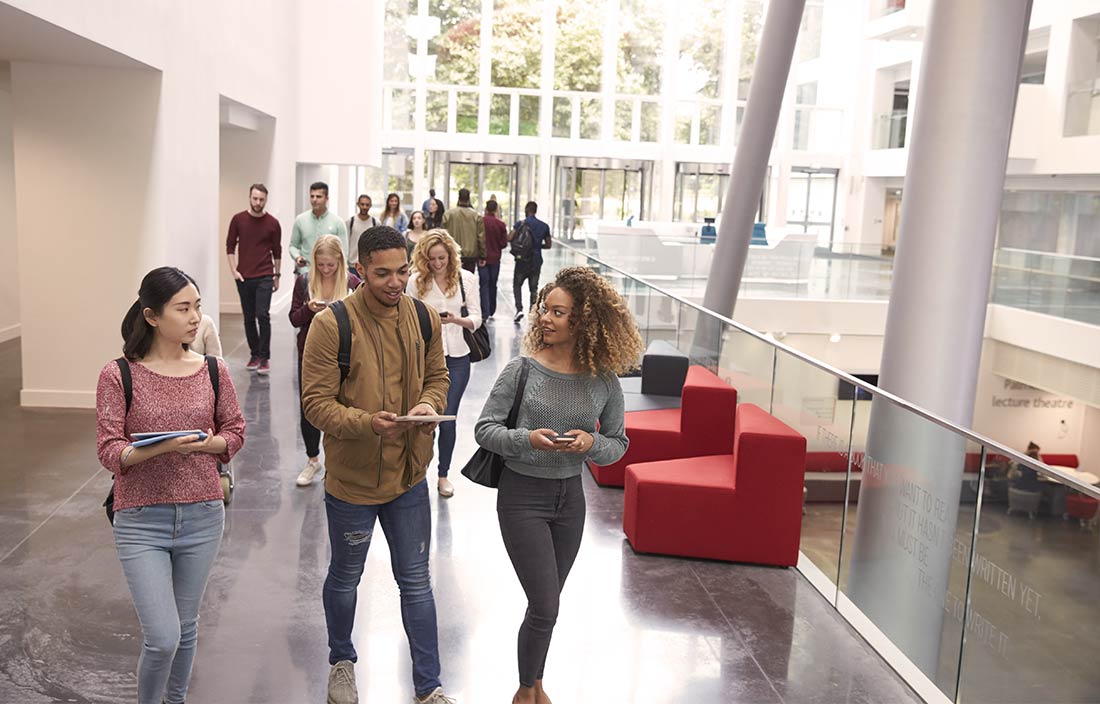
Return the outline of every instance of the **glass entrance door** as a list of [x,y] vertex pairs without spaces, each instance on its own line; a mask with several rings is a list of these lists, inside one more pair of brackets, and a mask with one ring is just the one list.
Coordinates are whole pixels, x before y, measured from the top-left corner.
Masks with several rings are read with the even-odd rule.
[[555,203],[556,207],[554,228],[556,236],[572,239],[594,234],[594,223],[601,220],[620,221],[644,219],[651,162],[622,162],[615,160],[559,157],[555,183]]
[[429,185],[434,188],[447,209],[457,207],[459,190],[464,188],[469,189],[472,207],[480,213],[489,199],[495,199],[498,204],[498,216],[510,225],[522,217],[523,204],[534,197],[537,159],[529,155],[458,152],[426,152]]

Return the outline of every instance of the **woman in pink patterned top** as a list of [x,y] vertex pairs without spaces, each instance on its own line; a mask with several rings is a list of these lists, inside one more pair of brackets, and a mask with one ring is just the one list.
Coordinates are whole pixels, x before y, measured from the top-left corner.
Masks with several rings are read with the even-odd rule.
[[[242,445],[245,425],[227,367],[218,360],[219,388],[217,405],[205,358],[187,349],[201,322],[200,294],[192,278],[177,268],[163,267],[149,272],[142,281],[139,297],[123,321],[124,354],[132,377],[132,402],[128,413],[120,367],[114,360],[101,370],[97,388],[97,445],[100,462],[115,475],[115,543],[143,631],[143,644],[138,663],[138,704],[184,703],[190,677],[197,637],[198,609],[220,542],[224,524],[223,496],[217,469],[217,461],[228,462]],[[204,430],[205,440],[194,434],[139,448],[129,446],[133,433],[184,430]]]

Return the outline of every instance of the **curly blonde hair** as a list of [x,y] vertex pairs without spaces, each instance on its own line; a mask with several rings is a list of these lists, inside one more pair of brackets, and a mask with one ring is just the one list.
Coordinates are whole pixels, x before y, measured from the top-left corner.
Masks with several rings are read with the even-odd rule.
[[452,296],[460,287],[460,249],[457,243],[445,230],[436,228],[429,231],[418,240],[412,253],[412,260],[413,268],[417,274],[416,286],[419,298],[423,298],[430,290],[434,277],[428,259],[428,253],[434,246],[442,244],[448,250],[449,258],[447,272],[448,287],[444,292],[446,296]]
[[549,346],[543,343],[541,329],[533,320],[553,289],[560,288],[570,294],[573,299],[573,306],[569,319],[570,329],[576,333],[575,360],[579,367],[594,375],[607,373],[622,374],[636,367],[643,352],[643,342],[631,313],[622,297],[605,278],[593,270],[585,267],[569,267],[559,271],[553,282],[544,286],[532,306],[532,323],[524,340],[524,349],[531,355]]

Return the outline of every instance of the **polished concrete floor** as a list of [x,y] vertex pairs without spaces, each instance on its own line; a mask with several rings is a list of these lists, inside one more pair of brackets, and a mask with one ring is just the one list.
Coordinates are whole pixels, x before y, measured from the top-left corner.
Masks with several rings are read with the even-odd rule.
[[[626,544],[621,528],[622,491],[598,487],[585,475],[588,516],[583,546],[567,585],[546,672],[546,688],[557,704],[781,702],[916,702],[916,697],[796,571],[639,555]],[[140,633],[100,504],[110,485],[109,475],[96,464],[93,412],[21,409],[18,405],[20,354],[16,341],[0,345],[0,440],[5,448],[0,502],[0,704],[133,701]],[[228,513],[224,541],[205,598],[190,702],[292,704],[323,701],[328,668],[321,591],[328,555],[321,485],[298,489],[293,481],[304,459],[298,426],[292,330],[283,313],[275,315],[272,374],[267,378],[248,374],[239,316],[223,316],[223,342],[248,424],[246,445],[234,461],[238,487]],[[500,540],[492,492],[456,477],[457,496],[441,501],[432,489],[434,514],[433,575],[439,617],[444,683],[462,704],[506,704],[516,686],[514,638],[526,604]],[[384,540],[373,544],[361,590],[355,637],[360,656],[357,674],[362,702],[408,702],[411,667]],[[460,421],[456,461],[473,453],[472,426],[498,371],[516,347],[510,307],[503,304],[493,325],[496,347],[491,359],[476,365]]]

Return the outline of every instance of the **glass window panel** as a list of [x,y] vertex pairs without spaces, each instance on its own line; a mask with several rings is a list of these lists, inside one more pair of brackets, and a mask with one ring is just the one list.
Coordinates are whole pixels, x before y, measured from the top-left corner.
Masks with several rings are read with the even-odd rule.
[[602,100],[598,98],[591,98],[580,100],[580,139],[601,139]]
[[459,92],[457,95],[456,106],[456,131],[460,133],[476,133],[478,130],[478,94],[471,92]]
[[597,91],[601,90],[603,11],[602,4],[583,0],[560,0],[557,10],[557,31],[555,54],[554,90],[587,91]]
[[522,95],[519,98],[519,119],[518,134],[521,136],[538,136],[539,132],[539,114],[540,96]]
[[806,218],[807,222],[824,223],[831,223],[836,182],[836,175],[820,173],[812,175],[809,186],[809,208]]
[[658,140],[660,119],[660,107],[658,103],[654,102],[641,102],[640,129],[640,141],[647,142],[655,142]]
[[721,105],[703,105],[700,109],[700,121],[699,144],[704,145],[718,145],[720,140],[721,126]]
[[633,101],[629,100],[617,100],[615,103],[615,139],[623,141],[630,141],[632,135]]
[[721,98],[721,74],[725,36],[724,26],[727,9],[730,5],[726,0],[679,0],[678,13],[683,17],[706,18],[706,21],[686,23],[681,29],[677,74],[675,78],[678,93],[682,95],[698,95],[710,98]]
[[715,217],[718,211],[719,198],[720,178],[718,174],[701,174],[698,178],[698,193],[695,220],[700,221],[706,217]]
[[491,70],[491,84],[498,87],[539,88],[542,43],[541,39],[542,3],[537,0],[495,0],[492,27],[493,36]]
[[385,7],[385,27],[394,28],[393,33],[386,32],[387,40],[384,44],[384,73],[383,77],[385,81],[406,82],[410,80],[409,65],[409,56],[417,53],[416,39],[407,35],[405,31],[407,16],[417,14],[417,0],[387,0]]
[[578,223],[582,231],[590,231],[589,223],[600,218],[601,205],[600,196],[600,171],[595,169],[577,169],[576,208]]
[[448,121],[448,95],[447,91],[427,90],[426,103],[425,126],[428,131],[439,132],[446,132]]
[[472,192],[476,190],[477,182],[477,166],[468,164],[452,163],[450,166],[450,183],[446,186],[449,193],[449,199],[445,205],[447,208],[456,207],[458,200],[458,194],[460,189],[467,188]]
[[553,97],[552,133],[552,137],[569,138],[571,134],[572,108],[572,102],[570,98],[564,97]]
[[660,91],[661,73],[660,68],[663,32],[654,30],[664,26],[663,3],[646,0],[620,0],[619,7],[620,36],[618,46],[617,66],[618,72],[618,92],[628,94],[657,95]]
[[763,4],[761,0],[746,0],[743,5],[741,31],[741,52],[739,65],[738,100],[746,100],[762,32],[764,19]]
[[428,53],[437,57],[435,75],[432,80],[443,84],[477,85],[480,59],[481,0],[429,0],[429,15],[440,19],[440,34],[428,41]]
[[677,103],[676,110],[674,132],[674,142],[681,144],[689,144],[691,136],[691,124],[694,105],[690,103]]
[[808,61],[819,57],[821,52],[821,42],[824,7],[823,0],[811,0],[805,5],[799,31],[798,42],[798,61]]
[[628,218],[632,216],[637,220],[644,219],[644,214],[642,211],[642,198],[643,176],[642,171],[628,171],[625,175],[625,208],[623,214],[624,218]]
[[415,105],[415,90],[394,88],[391,93],[391,130],[414,130]]
[[506,135],[510,133],[510,114],[511,96],[506,94],[495,94],[491,96],[489,133],[496,135]]

